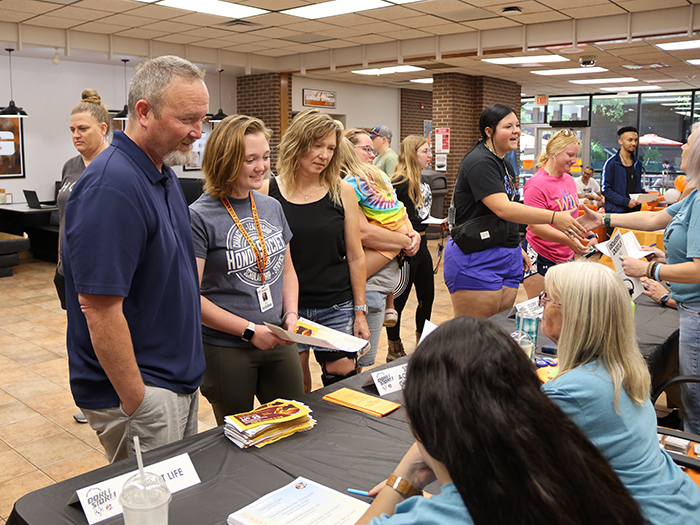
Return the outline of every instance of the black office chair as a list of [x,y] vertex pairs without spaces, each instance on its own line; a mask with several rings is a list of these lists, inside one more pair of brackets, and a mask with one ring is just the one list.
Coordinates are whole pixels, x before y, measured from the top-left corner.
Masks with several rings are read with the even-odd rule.
[[[676,376],[663,383],[655,389],[651,396],[652,404],[655,404],[660,395],[671,386],[684,383],[700,383],[700,376]],[[692,441],[696,443],[700,443],[700,435],[682,431],[677,429],[668,428],[668,420],[670,416],[657,420],[665,426],[657,426],[657,433],[662,435],[673,436]],[[675,463],[683,467],[691,468],[700,472],[700,460],[693,457],[667,450],[669,454],[673,459]],[[676,415],[675,419],[680,423],[680,419],[677,415],[677,409],[673,409],[672,415]]]

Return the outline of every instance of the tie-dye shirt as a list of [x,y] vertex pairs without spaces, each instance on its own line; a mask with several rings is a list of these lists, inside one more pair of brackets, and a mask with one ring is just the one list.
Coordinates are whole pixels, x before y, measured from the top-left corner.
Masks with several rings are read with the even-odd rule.
[[398,231],[406,226],[408,219],[407,213],[403,204],[398,198],[395,191],[387,179],[388,187],[392,189],[388,191],[383,190],[373,181],[366,182],[362,179],[349,174],[345,179],[352,186],[355,191],[360,207],[370,223],[376,224],[392,231]]

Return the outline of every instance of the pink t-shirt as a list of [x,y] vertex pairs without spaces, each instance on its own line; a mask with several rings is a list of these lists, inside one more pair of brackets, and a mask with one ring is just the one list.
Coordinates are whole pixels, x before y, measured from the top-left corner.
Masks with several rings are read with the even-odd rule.
[[[524,204],[539,208],[555,211],[573,210],[572,217],[578,217],[578,201],[576,183],[569,173],[558,177],[551,176],[542,168],[524,184]],[[526,236],[529,244],[537,253],[555,262],[561,262],[569,260],[574,256],[574,252],[569,246],[551,241],[547,241],[532,233],[528,226]]]

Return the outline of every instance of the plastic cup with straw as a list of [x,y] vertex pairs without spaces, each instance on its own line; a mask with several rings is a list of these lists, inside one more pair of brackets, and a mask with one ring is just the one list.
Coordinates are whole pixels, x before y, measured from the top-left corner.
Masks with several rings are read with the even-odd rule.
[[145,471],[138,436],[134,436],[134,446],[139,472],[127,480],[123,486],[119,500],[122,507],[125,525],[168,525],[168,511],[171,494],[164,480],[160,475]]

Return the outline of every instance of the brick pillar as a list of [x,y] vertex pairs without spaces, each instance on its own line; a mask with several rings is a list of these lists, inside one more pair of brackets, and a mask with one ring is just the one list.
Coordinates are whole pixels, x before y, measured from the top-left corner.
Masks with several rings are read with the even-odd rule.
[[427,91],[407,89],[400,89],[401,100],[400,105],[400,121],[401,125],[400,136],[400,142],[409,135],[423,135],[424,125],[423,127],[424,120],[432,120],[433,97],[431,92]]
[[445,200],[445,217],[452,198],[452,193],[459,167],[465,155],[473,146],[479,138],[479,117],[486,107],[494,103],[500,103],[510,106],[519,117],[521,86],[515,83],[489,77],[476,77],[455,73],[434,74],[433,93],[433,128],[450,128],[450,152],[447,156],[447,167],[448,193]]
[[270,74],[250,75],[237,77],[237,110],[239,114],[260,118],[272,132],[270,144],[271,148],[271,167],[274,172],[276,160],[277,149],[281,136],[291,119],[291,76],[287,73],[268,73]]

